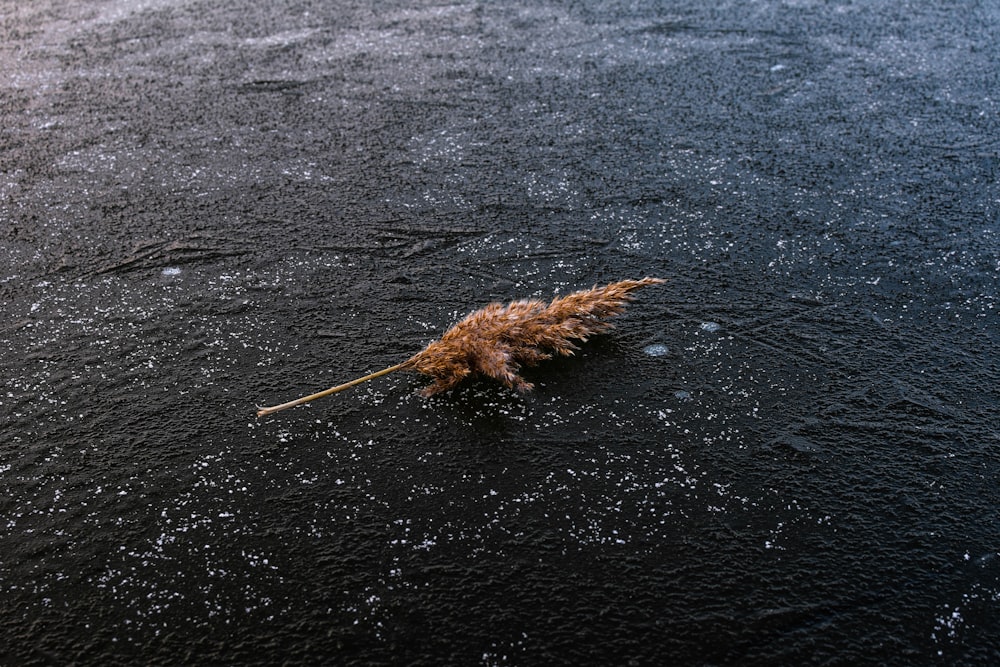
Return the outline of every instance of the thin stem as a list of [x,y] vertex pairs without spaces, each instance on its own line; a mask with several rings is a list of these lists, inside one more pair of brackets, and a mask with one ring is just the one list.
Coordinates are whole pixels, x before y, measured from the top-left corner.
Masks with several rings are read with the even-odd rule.
[[269,407],[258,407],[257,416],[260,417],[315,400],[347,389],[362,383],[401,369],[407,366],[407,362],[403,362],[337,386],[275,406]]

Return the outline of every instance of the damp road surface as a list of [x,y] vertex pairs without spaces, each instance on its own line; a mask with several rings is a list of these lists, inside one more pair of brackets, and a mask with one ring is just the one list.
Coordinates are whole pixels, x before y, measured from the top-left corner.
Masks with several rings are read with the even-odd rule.
[[[466,1],[0,0],[0,664],[7,665],[805,665],[990,665],[1000,661],[1000,335],[998,323],[1000,172],[1000,10],[995,3],[821,0]],[[254,406],[279,403],[405,360],[469,311],[494,300],[554,296],[624,278],[665,277],[669,281],[641,291],[613,332],[588,341],[576,356],[524,371],[536,390],[523,396],[482,380],[424,400],[421,376],[398,372],[306,406],[258,420]]]

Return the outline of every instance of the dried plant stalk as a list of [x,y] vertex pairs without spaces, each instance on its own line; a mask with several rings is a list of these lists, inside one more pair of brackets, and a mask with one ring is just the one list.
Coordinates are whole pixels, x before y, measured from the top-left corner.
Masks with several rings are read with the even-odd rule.
[[632,292],[644,286],[663,283],[662,279],[646,277],[640,280],[625,280],[555,298],[549,303],[538,300],[519,300],[506,305],[493,303],[466,316],[423,350],[404,362],[341,385],[276,406],[258,409],[257,415],[262,416],[317,399],[398,370],[411,370],[430,376],[434,382],[421,392],[425,397],[451,389],[470,375],[479,374],[495,379],[509,387],[523,392],[533,388],[517,373],[522,366],[531,366],[556,355],[571,356],[578,348],[572,341],[585,341],[592,335],[606,332],[614,326],[605,319],[622,312],[626,304],[633,299]]

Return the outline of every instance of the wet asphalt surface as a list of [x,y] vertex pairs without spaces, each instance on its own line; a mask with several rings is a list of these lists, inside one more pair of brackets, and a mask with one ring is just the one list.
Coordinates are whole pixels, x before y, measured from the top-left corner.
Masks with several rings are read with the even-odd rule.
[[[728,664],[995,664],[1000,658],[1000,448],[997,296],[1000,271],[1000,12],[994,3],[832,2],[384,2],[123,0],[25,3],[0,1],[0,373],[0,663],[14,665],[115,664]],[[576,357],[527,371],[537,390],[522,396],[481,381],[429,400],[415,395],[422,378],[398,373],[297,410],[258,420],[253,406],[284,401],[406,359],[468,311],[492,300],[540,297],[645,274],[670,280],[642,292],[613,333],[589,342]]]

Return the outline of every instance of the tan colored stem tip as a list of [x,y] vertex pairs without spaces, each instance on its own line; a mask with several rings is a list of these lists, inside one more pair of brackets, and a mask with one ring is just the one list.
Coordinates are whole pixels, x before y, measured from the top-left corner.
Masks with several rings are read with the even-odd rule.
[[631,293],[644,286],[664,283],[663,279],[646,277],[640,280],[625,280],[555,298],[549,303],[537,300],[518,300],[505,305],[494,303],[471,313],[445,332],[439,340],[433,341],[423,350],[404,362],[335,387],[276,406],[258,409],[257,416],[263,416],[338,392],[397,370],[411,370],[430,376],[433,382],[420,393],[427,396],[451,389],[468,376],[478,374],[493,378],[511,388],[526,392],[533,387],[517,373],[522,366],[532,366],[555,355],[572,355],[577,348],[571,340],[585,341],[592,335],[606,332],[614,327],[605,319],[623,312],[626,304],[634,298]]
[[270,414],[315,400],[350,388],[356,385],[403,368],[405,364],[397,364],[337,386],[275,406],[269,407],[259,407],[257,413],[258,417],[264,416]]

